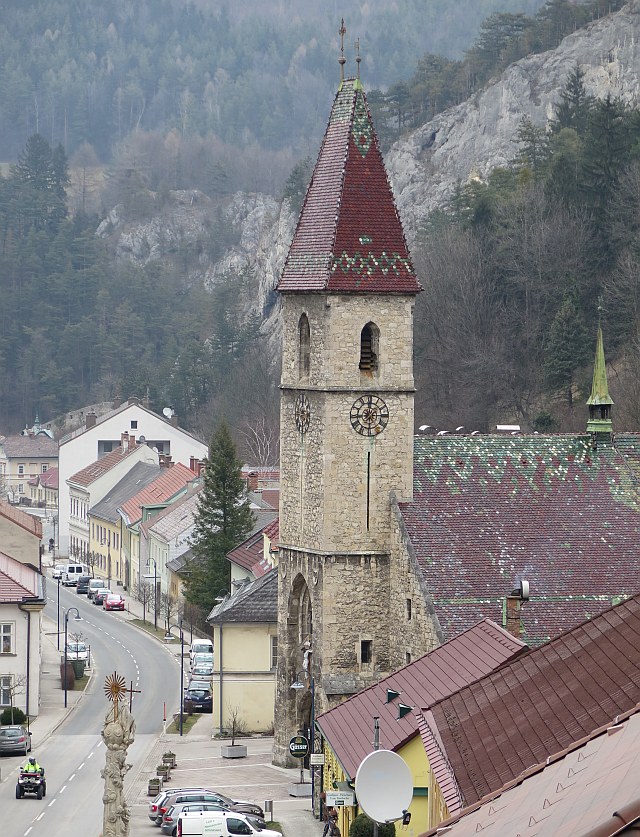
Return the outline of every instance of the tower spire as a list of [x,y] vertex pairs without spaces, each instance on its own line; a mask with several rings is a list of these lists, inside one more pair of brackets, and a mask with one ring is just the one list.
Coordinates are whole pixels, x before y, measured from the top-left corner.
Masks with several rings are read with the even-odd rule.
[[347,31],[344,22],[344,18],[342,18],[339,33],[341,39],[340,56],[338,60],[340,65],[341,81],[342,83],[344,80],[344,66],[346,62],[344,55],[344,37]]
[[599,321],[598,326],[591,395],[587,401],[589,409],[589,419],[587,423],[587,431],[594,436],[594,440],[611,438],[612,431],[611,408],[614,402],[609,395],[601,325]]

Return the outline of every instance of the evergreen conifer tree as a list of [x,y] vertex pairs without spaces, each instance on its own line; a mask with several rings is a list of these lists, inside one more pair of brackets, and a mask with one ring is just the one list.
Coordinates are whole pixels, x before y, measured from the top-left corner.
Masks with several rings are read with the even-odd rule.
[[229,589],[229,567],[226,556],[229,551],[248,536],[253,526],[253,518],[241,476],[241,464],[236,455],[236,450],[227,425],[223,421],[213,434],[205,460],[203,486],[199,495],[194,530],[191,540],[191,545],[194,557],[189,567],[190,572],[186,582],[185,597],[191,603],[207,610],[212,608],[220,591]]

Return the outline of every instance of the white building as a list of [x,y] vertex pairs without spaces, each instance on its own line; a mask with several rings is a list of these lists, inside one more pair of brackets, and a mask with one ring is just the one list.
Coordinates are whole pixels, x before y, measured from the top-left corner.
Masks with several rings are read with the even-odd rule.
[[138,443],[143,442],[156,451],[188,467],[193,459],[202,460],[207,454],[207,445],[187,431],[177,426],[176,416],[165,418],[144,407],[136,397],[98,419],[93,413],[87,413],[85,426],[60,439],[59,456],[59,552],[64,555],[69,553],[70,495],[68,480],[79,471],[120,446],[122,434],[126,432],[136,436]]

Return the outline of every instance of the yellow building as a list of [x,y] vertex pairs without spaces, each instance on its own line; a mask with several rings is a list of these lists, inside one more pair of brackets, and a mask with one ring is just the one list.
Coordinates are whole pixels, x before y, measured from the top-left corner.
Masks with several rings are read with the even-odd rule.
[[[322,769],[321,786],[331,804],[331,794],[337,791],[348,792],[355,781],[358,768],[364,758],[373,750],[374,718],[379,718],[380,749],[394,750],[407,762],[413,778],[413,798],[408,810],[412,814],[409,826],[396,825],[396,834],[414,837],[435,826],[449,815],[443,796],[438,786],[420,734],[422,715],[431,705],[498,667],[524,650],[526,645],[490,620],[484,619],[466,631],[318,717],[316,723],[322,735],[325,764]],[[359,811],[357,804],[339,807],[341,833],[348,834],[350,825]]]
[[213,733],[225,735],[230,729],[234,713],[242,729],[251,732],[268,732],[273,729],[275,688],[275,675],[277,660],[277,570],[271,570],[258,579],[247,583],[231,597],[226,598],[213,609],[207,620],[213,630],[214,658],[213,693]]

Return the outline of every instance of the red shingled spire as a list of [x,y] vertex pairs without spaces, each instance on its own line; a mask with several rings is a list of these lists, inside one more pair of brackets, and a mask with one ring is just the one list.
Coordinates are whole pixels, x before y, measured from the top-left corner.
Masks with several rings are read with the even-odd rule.
[[308,188],[295,233],[278,287],[282,292],[342,292],[415,294],[421,290],[415,274],[363,90],[359,79],[347,79],[339,86],[311,182]]

